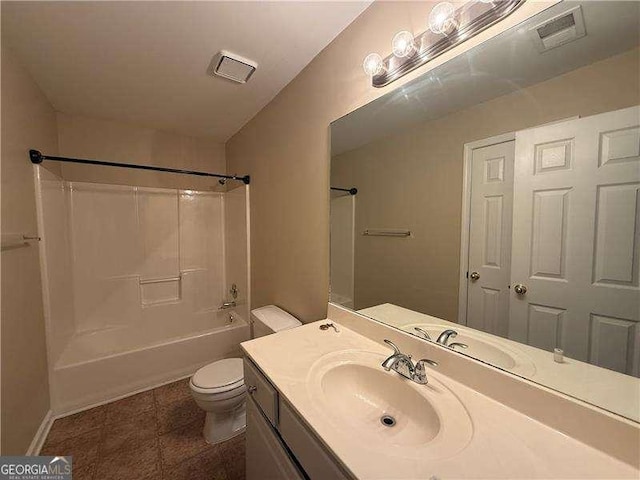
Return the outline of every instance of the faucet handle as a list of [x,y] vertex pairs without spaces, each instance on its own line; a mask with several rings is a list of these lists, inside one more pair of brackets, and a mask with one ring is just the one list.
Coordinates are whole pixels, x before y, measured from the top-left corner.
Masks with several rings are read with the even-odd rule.
[[394,354],[398,354],[401,353],[400,349],[391,341],[387,339],[384,339],[384,342],[391,346],[394,350]]
[[419,327],[414,327],[414,330],[421,334],[424,338],[428,340],[432,340],[429,334],[423,329]]
[[422,359],[417,363],[423,363],[428,364],[432,366],[436,367],[439,365],[438,362],[428,359]]
[[428,379],[426,373],[426,364],[433,366],[438,366],[438,362],[428,359],[420,359],[416,364],[414,370],[414,376],[413,380],[417,383],[422,384],[428,384]]

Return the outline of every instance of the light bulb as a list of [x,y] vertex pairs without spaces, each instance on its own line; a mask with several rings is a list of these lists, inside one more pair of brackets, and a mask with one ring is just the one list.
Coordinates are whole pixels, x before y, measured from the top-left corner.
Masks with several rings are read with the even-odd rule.
[[432,10],[429,16],[429,28],[433,33],[446,35],[455,30],[458,26],[455,17],[455,9],[454,5],[448,2],[440,2]]
[[363,64],[363,68],[365,72],[368,76],[372,77],[383,72],[384,70],[384,65],[382,57],[376,53],[371,53],[365,57]]
[[412,54],[415,50],[414,36],[411,32],[407,31],[401,31],[395,35],[392,41],[392,47],[394,55],[398,57],[407,57]]

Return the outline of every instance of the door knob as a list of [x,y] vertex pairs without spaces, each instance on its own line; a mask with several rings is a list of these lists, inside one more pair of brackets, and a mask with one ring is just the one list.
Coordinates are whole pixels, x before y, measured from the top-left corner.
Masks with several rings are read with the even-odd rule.
[[469,278],[473,281],[475,281],[479,279],[480,278],[480,274],[479,273],[474,271],[469,276]]
[[527,291],[527,287],[524,285],[522,284],[518,284],[514,286],[514,290],[516,294],[521,295],[525,295]]

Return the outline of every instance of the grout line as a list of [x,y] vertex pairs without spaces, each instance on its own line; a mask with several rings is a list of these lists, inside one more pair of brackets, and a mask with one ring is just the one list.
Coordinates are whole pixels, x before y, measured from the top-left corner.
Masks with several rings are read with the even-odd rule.
[[159,466],[160,474],[160,478],[164,480],[165,474],[165,470],[164,459],[162,453],[161,441],[160,440],[161,435],[160,431],[161,429],[159,415],[159,405],[157,395],[157,390],[162,387],[157,387],[151,390],[153,399],[154,409],[154,418],[156,425],[156,434],[155,439],[157,447],[157,457]]
[[[98,443],[96,455],[93,466],[93,472],[92,470],[91,480],[93,480],[97,477],[98,467],[103,456],[102,453],[106,437],[106,426],[108,410],[108,405],[110,404],[106,404],[101,408],[104,408],[104,418],[99,428],[101,429],[100,433],[100,437]],[[95,408],[100,408],[99,406]]]

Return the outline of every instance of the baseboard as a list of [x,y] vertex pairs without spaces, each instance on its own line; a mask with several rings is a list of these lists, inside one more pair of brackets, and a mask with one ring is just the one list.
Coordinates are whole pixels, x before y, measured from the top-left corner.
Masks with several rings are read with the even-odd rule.
[[54,418],[52,410],[49,410],[46,414],[41,423],[26,453],[27,456],[38,456],[47,437],[52,425],[55,418]]

